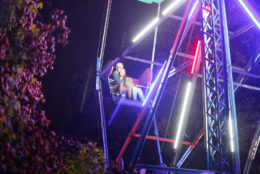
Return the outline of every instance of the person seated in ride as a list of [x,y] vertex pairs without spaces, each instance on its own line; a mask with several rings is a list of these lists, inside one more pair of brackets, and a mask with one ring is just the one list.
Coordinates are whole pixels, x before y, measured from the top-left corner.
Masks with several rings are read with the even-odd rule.
[[113,70],[112,77],[113,75],[114,83],[116,83],[112,86],[113,90],[119,90],[120,96],[123,92],[123,87],[125,83],[125,79],[124,81],[121,77],[120,79],[120,72],[123,73],[121,72],[124,68],[124,67],[123,63],[120,62],[116,64],[116,68],[114,72]]
[[118,90],[120,95],[121,95],[125,92],[128,91],[128,98],[131,99],[136,100],[139,98],[142,102],[144,99],[144,95],[142,90],[139,86],[138,88],[139,85],[149,87],[147,88],[148,90],[151,83],[152,77],[152,72],[151,68],[147,68],[142,74],[139,78],[135,79],[136,78],[127,77],[126,74],[123,63],[120,62],[116,64],[115,70],[111,69],[110,73],[109,73],[110,75],[112,71],[112,76],[114,80],[114,85],[111,85],[111,89],[114,91]]
[[152,78],[153,74],[151,68],[147,68],[138,79],[132,79],[132,83],[136,85],[135,86],[131,88],[133,89],[132,90],[133,100],[137,100],[137,97],[143,102],[145,98],[142,90],[138,85],[144,86],[148,86],[147,87],[148,90],[151,84]]
[[132,93],[131,86],[126,84],[126,81],[131,79],[130,77],[126,77],[126,69],[125,71],[123,63],[120,62],[116,64],[116,69],[112,74],[113,78],[115,81],[115,85],[113,87],[114,90],[119,90],[119,92],[120,96],[127,91],[128,91],[128,98],[130,99],[132,98],[132,94],[130,93]]
[[138,98],[142,101],[140,102],[143,102],[145,98],[144,99],[144,95],[142,89],[136,86],[133,86],[132,89],[133,100],[135,100],[135,102]]
[[128,91],[133,91],[131,92],[132,98],[130,99],[136,100],[134,101],[138,100],[138,98],[143,102],[145,99],[143,92],[143,90],[138,86],[147,86],[147,90],[149,89],[152,79],[152,72],[151,68],[147,68],[138,79],[133,78],[129,77],[126,77],[126,83],[129,87],[128,86]]
[[121,91],[122,89],[122,93],[126,92],[127,90],[128,94],[128,98],[131,99],[132,97],[132,79],[131,77],[127,77],[126,74],[126,70],[123,68],[120,72],[120,79],[126,82],[123,84]]
[[122,91],[123,93],[127,91],[128,91],[128,98],[136,101],[138,98],[142,101],[144,101],[144,97],[142,89],[137,86],[138,85],[133,83],[133,78],[129,77],[126,76],[126,70],[124,68],[119,71],[120,77],[120,79],[126,82],[127,83],[124,83],[122,87]]

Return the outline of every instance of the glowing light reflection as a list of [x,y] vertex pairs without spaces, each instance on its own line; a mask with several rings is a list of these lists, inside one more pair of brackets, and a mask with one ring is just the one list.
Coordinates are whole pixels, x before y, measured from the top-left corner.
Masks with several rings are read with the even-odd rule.
[[134,38],[132,41],[133,43],[137,41],[146,33],[155,25],[156,25],[159,20],[159,18],[156,18],[146,27],[135,37]]
[[229,127],[230,141],[231,151],[233,154],[234,150],[234,136],[233,132],[232,119],[230,114],[229,119]]
[[192,84],[193,83],[189,82],[188,81],[186,89],[186,93],[184,99],[181,112],[179,120],[178,128],[176,137],[176,141],[174,145],[174,149],[177,149],[180,139],[180,135],[183,125],[183,123],[187,107],[188,102],[190,95]]
[[155,80],[152,84],[150,89],[144,101],[143,102],[142,106],[145,106],[147,102],[150,97],[150,96],[152,93],[154,89],[154,88],[156,85],[159,79],[159,78],[161,75],[165,66],[166,62],[165,62],[163,66],[159,72]]
[[187,1],[185,0],[176,0],[166,8],[162,13],[163,16],[167,15],[167,14],[175,9],[176,9],[185,2]]
[[260,23],[252,12],[253,11],[249,9],[249,8],[243,0],[238,0],[241,5],[247,13],[249,16],[259,29],[260,29]]
[[197,0],[194,5],[189,15],[188,20],[190,19],[194,12],[197,7],[199,0]]

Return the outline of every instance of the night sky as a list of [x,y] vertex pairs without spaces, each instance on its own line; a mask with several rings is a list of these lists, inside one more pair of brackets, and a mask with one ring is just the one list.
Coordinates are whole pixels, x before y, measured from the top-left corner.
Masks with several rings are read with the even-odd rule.
[[[88,140],[97,141],[102,147],[102,139],[97,96],[95,90],[96,60],[100,38],[100,33],[102,25],[102,17],[104,14],[105,0],[79,0],[75,1],[67,0],[57,0],[53,2],[53,7],[63,9],[68,16],[68,20],[67,24],[71,32],[69,38],[69,44],[65,47],[59,47],[57,50],[57,56],[54,65],[54,70],[49,72],[43,80],[43,92],[46,98],[46,103],[42,106],[46,111],[47,117],[52,121],[51,128],[60,134],[66,136],[76,138],[82,141]],[[157,4],[150,5],[139,2],[136,0],[113,0],[112,8],[105,54],[104,63],[119,56],[126,47],[130,46],[132,37],[145,25],[144,21],[148,21],[156,16]],[[244,67],[251,58],[260,52],[259,40],[260,36],[259,31],[255,26],[249,31],[230,41],[233,65]],[[111,158],[116,157],[137,116],[137,109],[129,108],[125,108],[120,111],[111,127],[108,128],[109,149]],[[255,92],[251,90],[241,89],[236,97],[239,123],[244,129],[240,128],[243,136],[246,132],[242,131],[248,127],[247,122],[251,123],[259,120],[260,104],[259,91]],[[180,22],[169,19],[159,28],[158,45],[155,58],[157,62],[162,62],[168,58],[170,47],[175,38]],[[198,133],[202,126],[201,84],[199,80],[193,108],[192,109],[192,115],[188,124],[187,135],[186,140],[192,141],[196,135],[192,132]],[[236,0],[232,0],[227,3],[229,29],[233,31],[253,24],[239,6]],[[167,101],[172,101],[180,78],[185,79],[188,73],[184,72],[170,80],[171,87],[167,88],[167,91],[163,101],[163,106],[158,115],[158,127],[163,129],[167,123],[166,119],[168,115],[172,103]],[[152,53],[152,45],[153,33],[141,43],[139,47],[133,50],[129,55],[143,58],[149,60]],[[124,62],[126,67],[127,75],[134,77],[138,77],[147,66],[136,62]],[[180,48],[182,52],[193,54],[194,50],[194,45],[199,36],[199,28],[194,27],[194,31],[189,45],[185,44]],[[148,156],[140,158],[144,162],[158,163],[157,159],[149,160],[155,154],[145,150],[155,148],[155,144],[151,143],[147,146],[147,142],[143,154]],[[105,101],[105,108],[107,119],[109,118],[114,106],[110,101]],[[248,152],[248,144],[241,143],[242,151],[241,160],[243,163]],[[80,111],[83,93],[88,77],[87,94],[84,103],[84,110]],[[164,144],[164,154],[171,162],[172,154],[166,148],[171,148],[168,144]],[[260,87],[259,80],[247,79],[245,83]],[[134,141],[130,146],[125,158],[128,160],[134,147]],[[250,1],[254,6],[256,11],[259,11],[259,0],[252,0]],[[182,16],[184,12],[185,4],[174,14]],[[197,154],[203,154],[203,141],[201,141]],[[176,98],[176,111],[181,97],[181,96],[180,91]],[[259,64],[252,73],[260,75]],[[246,109],[255,111],[248,116],[243,115],[248,111]],[[246,105],[247,101],[244,101],[244,96],[249,97],[250,104]],[[178,57],[178,63],[182,63],[183,59]],[[167,3],[171,0],[165,0],[162,9]],[[196,163],[189,162],[194,168]],[[160,134],[164,134],[164,130],[159,130]],[[173,134],[171,133],[166,135],[170,138]],[[159,70],[155,67],[155,73]],[[173,123],[175,118],[170,119]],[[190,157],[197,157],[196,154]],[[260,156],[259,151],[256,156]],[[181,82],[179,88],[183,85]],[[251,125],[254,131],[254,125]],[[248,140],[251,142],[252,138]]]

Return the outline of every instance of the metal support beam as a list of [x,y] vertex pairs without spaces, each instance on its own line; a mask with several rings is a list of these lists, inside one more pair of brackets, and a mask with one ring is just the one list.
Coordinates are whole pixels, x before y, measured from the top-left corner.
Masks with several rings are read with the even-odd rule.
[[[233,163],[232,168],[233,166],[232,172],[236,174],[240,174],[240,158],[239,147],[238,132],[237,123],[236,106],[234,92],[232,69],[231,58],[229,41],[228,30],[227,20],[226,13],[225,0],[220,0],[220,20],[222,24],[221,26],[222,46],[223,54],[221,55],[225,58],[222,60],[225,60],[223,64],[226,69],[227,73],[227,78],[228,82],[227,87],[228,91],[229,113],[228,117],[229,116],[228,120],[230,123],[225,126],[227,126],[228,125],[229,129],[228,134],[229,132],[229,139],[231,144],[229,145],[231,150]],[[226,66],[225,64],[226,61]]]
[[197,145],[204,135],[204,129],[201,129],[201,130],[198,134],[195,139],[192,143],[192,144],[186,151],[177,164],[177,167],[180,168],[183,164],[194,149],[195,149]]
[[[234,95],[234,91],[229,43],[227,22],[226,19],[226,13],[224,0],[202,0],[202,14],[203,20],[202,25],[202,29],[204,40],[203,82],[204,118],[205,137],[207,156],[207,166],[211,169],[217,170],[221,172],[226,172],[239,173],[240,168],[239,155],[238,141],[236,115]],[[230,158],[234,154],[233,163],[231,162]],[[231,116],[232,120],[232,124],[228,124]],[[224,81],[220,83],[222,79]]]
[[[171,15],[168,17],[176,20],[182,21],[183,17],[172,14],[173,15]],[[201,25],[201,23],[196,21],[195,20],[194,24],[200,27]]]
[[218,172],[213,171],[200,170],[192,169],[177,168],[171,167],[166,167],[156,166],[140,164],[138,164],[137,163],[136,168],[141,169],[146,169],[154,171],[158,171],[171,172],[175,172],[185,174],[214,174]]
[[[148,140],[158,140],[164,142],[175,143],[176,141],[172,139],[162,138],[161,137],[149,136],[147,135],[145,138]],[[184,141],[183,140],[182,144],[185,145],[189,146],[193,144],[192,143]],[[142,136],[139,134],[133,134],[133,138],[134,137],[140,138]]]
[[[170,18],[181,21],[183,18],[183,17],[175,15],[172,14],[171,16],[170,14],[169,18]],[[229,34],[232,40],[234,37],[236,37],[236,33],[231,31],[229,31]],[[201,27],[201,23],[197,21],[196,21],[193,23],[197,26]],[[255,25],[251,26],[247,29],[251,29],[249,28],[254,26]],[[219,31],[219,28],[218,29]]]
[[[254,58],[253,63],[250,61],[248,62],[244,69],[246,70],[246,73],[251,75],[251,73],[248,73],[253,70],[256,64],[259,62],[260,58],[260,54],[258,55],[257,55],[255,59]],[[235,83],[242,84],[245,79],[245,75],[243,74],[239,74],[241,75],[237,78]],[[237,85],[235,89],[236,92],[239,87],[239,85]],[[257,77],[258,79],[258,76]]]
[[250,26],[242,27],[240,28],[242,29],[239,29],[233,33],[235,34],[229,39],[233,39],[241,35],[249,30],[255,26],[256,25],[248,25]]
[[[232,72],[235,73],[242,75],[245,77],[256,78],[256,79],[260,79],[260,75],[256,75],[256,74],[249,73],[247,68],[241,68],[236,66],[232,66]],[[162,66],[163,64],[164,63],[156,62],[155,62],[148,60],[136,57],[128,56],[122,58],[125,59],[139,62],[143,63],[156,65],[158,66]],[[177,52],[177,56],[183,57],[191,59],[195,58],[194,57],[193,55],[187,54],[181,52]],[[260,59],[260,54],[254,59],[256,60]],[[112,64],[108,69],[112,67],[115,63],[112,62]],[[116,60],[115,60],[116,62],[118,61]],[[103,72],[102,73],[103,75]]]
[[[158,153],[159,156],[160,164],[163,164],[163,159],[161,151],[160,142],[158,139],[156,140]],[[157,139],[159,136],[157,126],[156,118],[154,116],[154,132]]]
[[99,56],[97,59],[97,68],[96,85],[96,89],[98,94],[99,104],[100,114],[101,120],[102,134],[103,142],[104,154],[105,168],[108,169],[109,167],[109,157],[107,139],[106,124],[104,108],[103,102],[102,85],[100,77],[100,73],[102,69],[103,59],[104,55],[108,29],[110,13],[112,4],[112,0],[108,0],[107,2],[107,6],[106,13],[105,21],[103,29],[102,28],[103,33],[100,51],[99,52]]
[[252,163],[255,158],[256,153],[259,146],[260,138],[260,121],[259,121],[256,132],[255,133],[254,138],[253,138],[251,146],[249,151],[247,160],[245,166],[244,171],[243,169],[243,174],[249,174],[250,172],[251,167]]

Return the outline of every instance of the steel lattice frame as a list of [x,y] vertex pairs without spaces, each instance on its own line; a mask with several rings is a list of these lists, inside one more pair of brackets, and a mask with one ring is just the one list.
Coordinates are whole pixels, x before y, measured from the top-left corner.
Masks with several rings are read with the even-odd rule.
[[[199,0],[201,3],[203,20],[202,18],[202,37],[204,48],[202,52],[203,61],[203,75],[204,117],[205,143],[207,155],[207,167],[212,172],[216,171],[222,173],[222,172],[233,173],[239,173],[240,169],[239,152],[236,117],[236,113],[232,72],[228,33],[224,0]],[[149,139],[159,140],[160,138],[156,137],[146,136],[155,114],[155,111],[158,106],[157,98],[162,95],[164,87],[166,84],[167,80],[162,80],[159,89],[156,94],[156,98],[153,103],[141,135],[135,134],[135,130],[142,117],[138,118],[139,119],[134,126],[128,138],[117,159],[118,162],[122,155],[132,136],[135,137],[140,137],[138,144],[132,157],[130,170],[132,173],[143,147],[146,138]],[[138,43],[135,43],[125,50],[122,55],[114,60],[106,69],[101,72],[101,68],[103,56],[101,51],[100,60],[98,57],[97,78],[97,88],[99,96],[100,108],[101,115],[106,164],[108,165],[108,154],[106,140],[106,130],[105,115],[103,105],[102,89],[100,79],[108,70],[122,58],[137,60],[137,58],[127,56],[130,50],[135,47]],[[183,33],[188,33],[184,26],[186,26],[187,20],[187,15],[184,15],[181,26],[178,32],[176,42],[174,45],[169,58],[167,64],[171,66],[173,58],[178,54],[178,49]],[[202,129],[183,157],[179,162],[177,166],[180,167],[204,134],[203,128]],[[164,79],[167,79],[170,70],[168,65],[167,71],[164,72]],[[231,153],[230,140],[234,141],[233,153]],[[160,20],[157,25],[163,22],[168,16],[164,16]],[[191,0],[187,8],[187,12],[189,11],[191,3],[197,0]],[[177,171],[176,168],[166,168],[170,171]],[[139,59],[140,62],[146,62],[148,61]],[[163,168],[157,167],[158,170],[165,170]],[[229,120],[232,126],[228,126]],[[230,134],[230,128],[234,135]],[[141,166],[144,167],[150,168],[150,166]]]
[[[224,30],[227,31],[226,18],[225,9],[224,1],[220,0],[202,0],[202,14],[203,18],[202,25],[202,31],[204,43],[203,77],[204,112],[205,138],[205,143],[207,155],[207,164],[209,169],[213,169],[218,171],[231,172],[235,172],[238,164],[232,161],[230,149],[228,129],[228,117],[232,115],[231,111],[234,104],[234,95],[229,94],[232,90],[230,84],[233,84],[232,77],[228,70],[227,62],[229,62],[230,54],[228,39],[225,37]],[[237,139],[236,137],[235,144],[238,144]],[[236,119],[234,119],[234,124],[236,124]],[[239,157],[239,152],[235,152]]]

